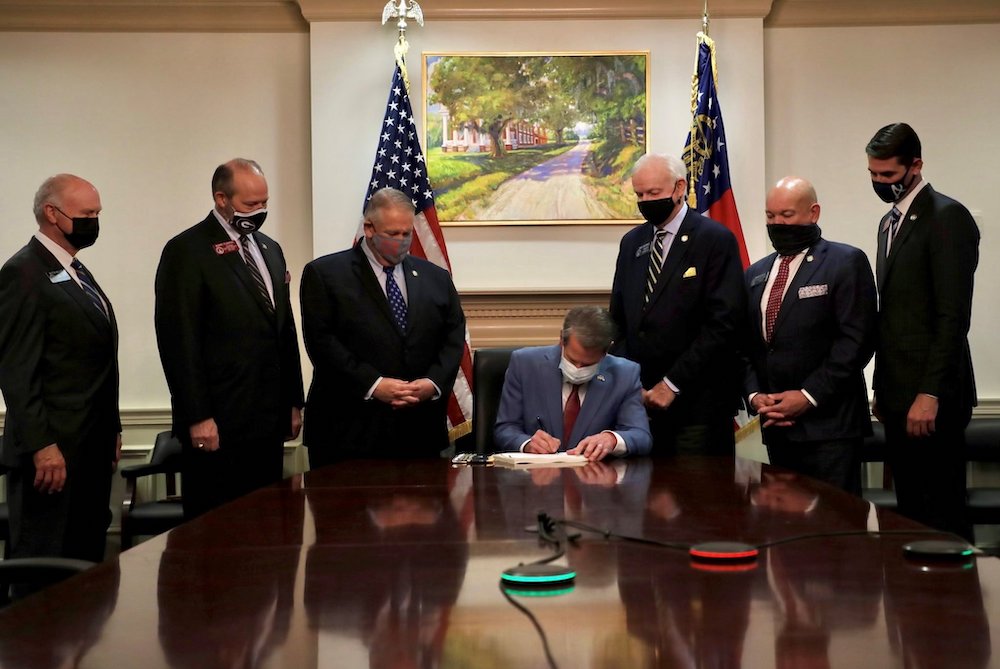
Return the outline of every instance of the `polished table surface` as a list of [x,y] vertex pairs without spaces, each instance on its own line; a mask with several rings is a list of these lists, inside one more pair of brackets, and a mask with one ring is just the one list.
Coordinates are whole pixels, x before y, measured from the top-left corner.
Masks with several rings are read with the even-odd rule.
[[686,552],[584,534],[563,558],[579,573],[571,591],[548,597],[514,596],[539,620],[558,667],[948,667],[992,667],[991,631],[1000,628],[1000,560],[983,556],[959,565],[926,564],[905,559],[901,546],[927,536],[891,532],[922,530],[918,525],[819,483],[742,459],[679,458],[623,461],[580,468],[513,470],[481,466],[454,468],[444,461],[350,462],[298,476],[234,502],[0,612],[0,667],[246,668],[251,667],[511,667],[548,667],[540,636],[529,619],[506,600],[497,583],[502,569],[549,555],[552,551],[526,530],[540,511],[629,535],[682,543],[730,539],[757,544],[821,533],[764,548],[757,561],[740,569],[706,569],[692,563]]

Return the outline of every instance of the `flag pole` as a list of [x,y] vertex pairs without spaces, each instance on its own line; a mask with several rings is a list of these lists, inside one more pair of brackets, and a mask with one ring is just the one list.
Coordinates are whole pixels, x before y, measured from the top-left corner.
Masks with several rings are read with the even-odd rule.
[[702,31],[707,37],[709,34],[709,21],[708,4],[708,0],[705,0],[704,4],[703,17],[703,27]]

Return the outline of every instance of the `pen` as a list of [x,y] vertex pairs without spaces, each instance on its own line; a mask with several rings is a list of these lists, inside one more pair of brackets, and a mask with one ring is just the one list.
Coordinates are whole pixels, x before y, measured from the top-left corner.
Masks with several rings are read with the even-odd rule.
[[547,431],[544,425],[544,423],[541,416],[539,414],[536,418],[538,429],[542,430],[543,431]]

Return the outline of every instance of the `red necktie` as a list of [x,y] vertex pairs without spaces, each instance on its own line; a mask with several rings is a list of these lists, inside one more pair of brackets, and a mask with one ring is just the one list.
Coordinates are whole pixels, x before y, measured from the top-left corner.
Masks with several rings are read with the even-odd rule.
[[579,385],[572,384],[570,393],[564,407],[564,414],[563,437],[562,445],[564,449],[568,449],[572,447],[569,443],[569,439],[572,434],[573,429],[580,410],[581,405],[579,397]]
[[784,291],[789,275],[789,267],[790,263],[795,256],[791,255],[788,256],[782,256],[779,268],[768,299],[765,315],[765,337],[766,341],[770,342],[772,338],[775,323],[780,307]]

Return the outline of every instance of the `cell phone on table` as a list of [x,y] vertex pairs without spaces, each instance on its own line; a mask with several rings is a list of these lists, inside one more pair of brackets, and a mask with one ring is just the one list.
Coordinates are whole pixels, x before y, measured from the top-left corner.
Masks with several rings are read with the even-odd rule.
[[457,455],[452,458],[452,464],[468,464],[472,465],[477,464],[490,464],[492,460],[491,456],[486,454],[470,453],[462,453]]

